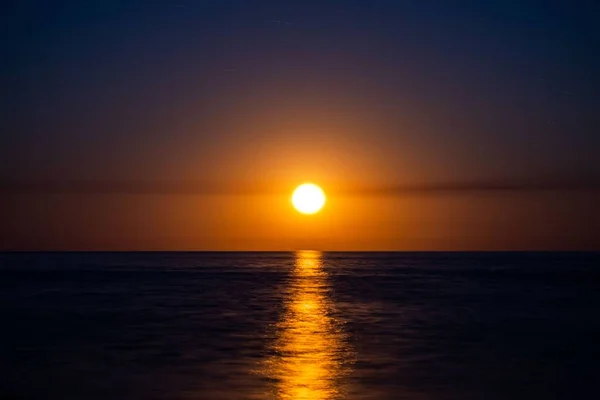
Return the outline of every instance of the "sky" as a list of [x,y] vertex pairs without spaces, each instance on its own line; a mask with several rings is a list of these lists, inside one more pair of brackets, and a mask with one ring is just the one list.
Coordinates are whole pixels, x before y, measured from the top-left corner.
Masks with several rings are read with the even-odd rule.
[[[0,249],[7,250],[486,250],[600,250],[600,159],[600,51],[599,6],[592,1],[439,1],[427,0],[311,1],[188,1],[20,1],[10,1],[1,15],[2,86],[0,134]],[[329,198],[320,214],[306,217],[293,211],[289,198],[294,187],[308,180],[322,186]]]

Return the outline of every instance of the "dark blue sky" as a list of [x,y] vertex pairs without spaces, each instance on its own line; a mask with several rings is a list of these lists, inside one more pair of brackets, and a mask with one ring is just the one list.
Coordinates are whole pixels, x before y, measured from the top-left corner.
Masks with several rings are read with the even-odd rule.
[[[248,174],[248,166],[274,136],[292,146],[310,136],[309,142],[324,141],[360,157],[381,159],[377,168],[392,182],[404,182],[402,159],[427,171],[414,178],[429,181],[580,176],[599,176],[600,35],[599,8],[592,2],[564,1],[257,1],[122,1],[15,1],[4,10],[2,50],[4,98],[1,149],[3,179],[221,179],[229,174],[211,176],[225,156],[241,160],[230,175]],[[196,173],[189,169],[197,161]]]
[[[2,88],[0,158],[0,249],[277,250],[308,248],[347,250],[600,249],[599,189],[600,185],[600,7],[592,1],[419,1],[383,0],[355,1],[190,1],[16,1],[4,5],[1,24]],[[323,212],[311,219],[298,216],[288,203],[291,190],[305,180],[321,184],[329,196]]]

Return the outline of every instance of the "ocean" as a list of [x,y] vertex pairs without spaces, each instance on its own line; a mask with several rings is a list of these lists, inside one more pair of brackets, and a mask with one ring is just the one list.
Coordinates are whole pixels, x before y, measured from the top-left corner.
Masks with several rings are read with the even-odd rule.
[[511,252],[507,253],[337,253],[303,251],[292,253],[0,253],[0,399],[228,399],[382,399],[559,399],[600,398],[598,381],[600,350],[600,253]]

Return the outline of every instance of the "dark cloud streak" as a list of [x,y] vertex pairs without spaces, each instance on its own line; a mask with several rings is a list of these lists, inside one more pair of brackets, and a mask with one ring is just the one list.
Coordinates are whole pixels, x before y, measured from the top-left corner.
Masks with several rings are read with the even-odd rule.
[[[174,181],[125,181],[113,180],[91,181],[54,181],[17,180],[13,181],[0,181],[0,194],[105,194],[134,195],[255,195],[280,193],[288,189],[273,185],[265,184],[231,183],[223,184],[208,182]],[[588,179],[548,179],[526,180],[500,180],[460,182],[445,182],[405,185],[344,185],[336,191],[341,194],[356,195],[392,195],[462,193],[493,192],[600,192],[600,179],[586,178]]]

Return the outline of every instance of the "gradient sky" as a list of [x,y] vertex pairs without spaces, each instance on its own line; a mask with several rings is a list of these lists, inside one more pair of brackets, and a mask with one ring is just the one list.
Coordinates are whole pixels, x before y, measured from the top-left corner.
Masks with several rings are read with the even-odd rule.
[[[324,250],[437,250],[600,249],[600,160],[600,24],[600,7],[592,1],[405,1],[397,0],[341,1],[131,1],[20,1],[11,1],[2,14],[2,95],[0,150],[0,249],[159,250],[278,250],[308,248]],[[293,187],[307,180],[320,184],[330,196],[324,212],[308,218],[295,213],[288,202]]]

